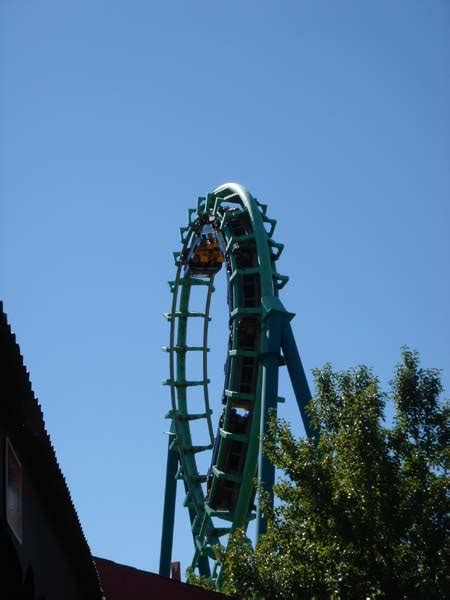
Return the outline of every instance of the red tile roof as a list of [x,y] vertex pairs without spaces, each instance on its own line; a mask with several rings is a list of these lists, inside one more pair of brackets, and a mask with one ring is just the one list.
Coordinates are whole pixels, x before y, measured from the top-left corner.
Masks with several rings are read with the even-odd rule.
[[148,600],[152,599],[177,600],[215,600],[226,599],[224,595],[163,577],[156,574],[94,556],[106,600]]

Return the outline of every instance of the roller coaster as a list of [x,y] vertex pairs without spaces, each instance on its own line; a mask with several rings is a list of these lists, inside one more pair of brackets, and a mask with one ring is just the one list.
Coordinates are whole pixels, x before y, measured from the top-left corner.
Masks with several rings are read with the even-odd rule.
[[[197,201],[197,207],[188,210],[188,225],[180,228],[182,248],[174,253],[175,277],[169,284],[172,295],[171,311],[164,314],[170,325],[169,345],[163,348],[169,355],[169,378],[163,383],[170,388],[171,407],[166,417],[170,419],[160,562],[160,574],[169,577],[173,539],[177,481],[182,480],[186,496],[184,502],[189,514],[194,550],[191,566],[195,573],[212,577],[221,588],[221,564],[216,555],[216,547],[239,527],[246,530],[250,521],[256,520],[256,538],[265,532],[267,524],[256,493],[259,486],[271,494],[275,476],[274,467],[264,455],[262,440],[267,430],[269,417],[283,399],[278,396],[278,370],[286,365],[307,436],[313,434],[305,409],[311,395],[290,323],[294,315],[285,309],[278,294],[288,281],[288,277],[278,272],[277,265],[284,246],[273,239],[277,220],[267,217],[267,206],[257,200],[240,184],[226,183]],[[208,373],[208,333],[215,275],[222,269],[226,271],[229,314],[229,332],[224,384],[217,433],[213,430]],[[193,352],[201,353],[202,375],[200,380],[188,379],[187,356]],[[202,422],[210,443],[195,446],[192,429],[193,420]],[[190,310],[191,289],[204,290],[204,309],[201,313]],[[202,344],[197,346],[188,344],[188,331],[197,323],[202,323]],[[200,388],[203,397],[201,412],[193,412],[190,397],[194,388]],[[196,456],[209,451],[211,457],[210,468],[204,473],[199,473]]]

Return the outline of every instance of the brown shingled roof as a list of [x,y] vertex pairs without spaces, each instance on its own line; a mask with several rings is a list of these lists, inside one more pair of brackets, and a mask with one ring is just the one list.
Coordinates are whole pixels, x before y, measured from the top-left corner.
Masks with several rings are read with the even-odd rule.
[[12,332],[3,309],[3,303],[0,301],[0,376],[5,394],[0,401],[0,420],[4,425],[15,447],[20,448],[21,461],[26,465],[30,476],[35,481],[36,489],[45,489],[45,502],[48,509],[48,515],[51,520],[67,554],[68,560],[76,573],[79,586],[87,598],[98,599],[102,598],[97,571],[85,538],[64,477],[58,463],[56,455],[49,436],[46,430],[42,411],[32,389],[29,374],[26,368],[15,336]]

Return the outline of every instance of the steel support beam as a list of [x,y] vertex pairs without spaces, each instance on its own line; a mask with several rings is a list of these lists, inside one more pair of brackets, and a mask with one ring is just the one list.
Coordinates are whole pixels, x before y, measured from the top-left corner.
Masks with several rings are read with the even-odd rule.
[[311,399],[311,394],[302,363],[291,327],[290,323],[287,319],[284,323],[281,341],[281,344],[289,375],[305,429],[306,435],[309,437],[314,434],[310,422],[309,416],[306,411],[306,406]]
[[[264,437],[268,432],[268,426],[271,415],[276,414],[278,394],[278,372],[280,361],[280,352],[283,324],[287,317],[285,312],[270,311],[265,320],[265,346],[262,361],[262,384],[259,445],[258,468],[258,481],[260,489],[269,494],[269,502],[273,507],[273,486],[275,482],[275,467],[267,457],[263,450]],[[256,527],[256,540],[258,541],[260,535],[265,533],[267,528],[267,517],[262,510],[260,499],[257,506]]]
[[174,436],[169,434],[166,472],[164,504],[163,521],[161,545],[159,573],[161,576],[170,577],[174,526],[176,495],[177,482],[176,477],[179,461],[177,451],[169,448]]

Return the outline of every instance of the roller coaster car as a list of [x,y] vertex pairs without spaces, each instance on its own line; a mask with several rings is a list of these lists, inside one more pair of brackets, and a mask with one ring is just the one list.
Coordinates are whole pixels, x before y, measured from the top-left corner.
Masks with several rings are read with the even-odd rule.
[[[221,462],[218,466],[219,470],[232,475],[241,475],[244,467],[247,447],[247,442],[234,440],[229,440],[223,439],[222,443],[224,446],[222,453]],[[233,511],[236,505],[240,488],[240,484],[226,479],[219,479],[214,496],[210,497],[208,502],[210,507],[216,510],[226,510]],[[243,415],[238,414],[236,410],[232,409],[229,416],[227,426],[227,432],[237,434],[247,434],[250,426],[250,413]],[[208,479],[208,494],[212,481],[212,475]],[[213,465],[217,459],[218,453],[216,452],[215,457],[213,453]],[[223,415],[221,420],[223,423]]]
[[246,350],[253,350],[257,351],[259,346],[260,320],[258,317],[246,317],[239,320],[237,331],[239,349]]
[[[225,376],[224,391],[222,397],[222,404],[227,404],[228,399],[225,392],[228,388],[240,393],[255,394],[256,388],[259,361],[257,357],[236,357],[236,368],[234,381],[230,382],[231,362],[229,353],[233,344],[232,336],[230,335],[228,347],[227,359],[224,366]],[[258,351],[259,345],[260,319],[256,317],[245,317],[238,322],[237,335],[237,339],[238,349],[243,350]],[[238,408],[250,409],[252,404],[250,400],[233,399],[233,407]]]
[[260,305],[261,299],[260,282],[260,278],[259,274],[251,274],[249,275],[241,275],[239,278],[239,286],[242,303],[245,308],[252,307],[256,307]]
[[224,366],[224,387],[222,397],[222,404],[227,404],[227,398],[225,394],[225,390],[229,388],[229,383],[231,366],[230,351],[232,348],[232,335],[230,331],[229,341],[228,339],[227,357]]
[[[239,393],[248,394],[255,394],[256,390],[258,370],[258,359],[255,357],[238,357],[237,366],[237,385]],[[244,402],[241,407],[247,408],[249,402]],[[234,406],[239,406],[236,402]]]
[[236,259],[237,267],[240,268],[256,267],[258,264],[258,256],[256,250],[256,246],[253,239],[251,243],[235,242],[232,247],[232,252]]
[[214,232],[203,233],[198,236],[195,241],[189,252],[187,262],[189,272],[193,275],[208,276],[215,274],[220,270],[225,259],[218,240]]
[[[260,303],[260,277],[258,273],[239,275],[239,293],[240,301],[244,308],[257,307]],[[258,257],[254,240],[249,241],[243,243],[237,242],[232,246],[232,252],[235,258],[238,269],[244,269],[258,266]]]
[[244,235],[251,234],[253,230],[249,216],[247,212],[243,213],[239,213],[235,216],[233,216],[229,219],[228,224],[234,236],[240,236]]

